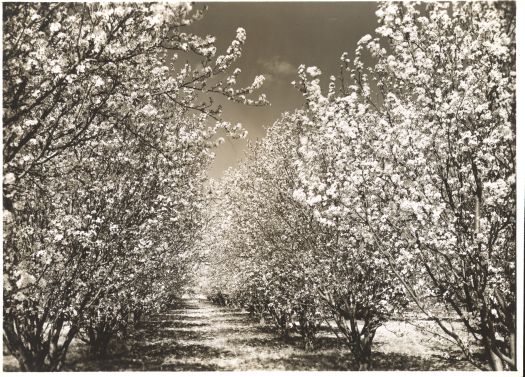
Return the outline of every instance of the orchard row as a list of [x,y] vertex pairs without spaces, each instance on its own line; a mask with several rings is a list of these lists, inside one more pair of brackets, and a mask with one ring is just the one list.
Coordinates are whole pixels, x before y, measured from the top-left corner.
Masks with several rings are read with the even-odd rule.
[[[143,316],[164,309],[190,280],[197,261],[193,248],[203,224],[204,183],[219,129],[234,137],[243,136],[241,127],[220,121],[220,108],[199,98],[199,93],[208,92],[246,105],[264,105],[266,98],[250,99],[250,94],[261,86],[263,78],[259,76],[250,87],[237,88],[235,82],[240,70],[232,70],[246,39],[244,29],[238,29],[236,37],[223,55],[216,56],[215,38],[184,33],[185,27],[202,17],[202,12],[186,4],[11,3],[4,5],[4,90],[3,142],[4,196],[4,258],[3,313],[4,344],[17,359],[23,371],[58,370],[63,366],[70,343],[77,338],[87,342],[94,357],[103,357],[112,338],[126,334]],[[196,65],[180,64],[175,52],[192,58]]]
[[359,41],[353,63],[345,52],[341,58],[340,77],[331,76],[327,90],[322,90],[319,68],[300,66],[296,86],[305,96],[304,108],[285,115],[267,130],[267,137],[251,146],[244,162],[214,183],[215,200],[210,213],[214,226],[202,241],[209,250],[209,292],[216,301],[242,306],[258,317],[269,316],[283,338],[293,330],[302,336],[306,348],[312,347],[321,325],[330,325],[352,352],[357,367],[368,370],[373,362],[372,347],[376,329],[391,318],[409,313],[434,321],[442,336],[450,340],[476,368],[499,370],[516,368],[515,135],[516,130],[514,5],[507,3],[474,3],[382,4],[377,11],[380,27]]

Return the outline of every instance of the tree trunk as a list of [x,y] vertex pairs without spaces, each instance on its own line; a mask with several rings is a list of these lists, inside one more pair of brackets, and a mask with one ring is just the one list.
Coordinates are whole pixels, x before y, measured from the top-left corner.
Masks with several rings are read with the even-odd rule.
[[97,359],[103,359],[107,357],[108,353],[108,348],[111,338],[109,335],[105,334],[99,337],[92,344],[90,341],[90,354],[92,358]]
[[362,335],[357,339],[355,339],[354,355],[358,363],[359,371],[365,371],[372,370],[372,355],[371,350],[373,339],[375,335],[375,331],[369,331],[365,329]]
[[303,340],[304,346],[305,351],[309,351],[314,348],[314,344],[315,336],[317,331],[316,324],[308,321],[306,315],[299,315],[299,331],[301,336]]
[[[4,332],[4,341],[10,352],[18,361],[21,371],[57,371],[61,369],[64,363],[68,348],[71,342],[78,332],[77,326],[72,325],[66,335],[66,338],[62,344],[58,344],[65,319],[59,317],[51,324],[51,328],[47,334],[43,336],[35,336],[35,330],[39,335],[41,332],[33,327],[29,328],[30,324],[26,323],[14,323],[16,320],[5,318],[3,326]],[[30,338],[30,342],[25,340]],[[42,325],[45,322],[41,321]]]
[[497,356],[495,352],[493,350],[489,350],[488,352],[489,356],[489,362],[492,370],[495,371],[504,371],[504,365],[502,361],[499,356]]
[[516,351],[516,337],[515,333],[511,333],[509,336],[510,355],[515,365],[511,370],[512,370],[516,371],[517,369],[516,364],[517,366]]
[[304,348],[306,352],[308,352],[314,349],[314,347],[313,338],[308,336],[304,338]]
[[140,322],[142,318],[143,312],[141,309],[135,309],[137,310],[133,311],[133,322],[134,326],[137,326]]
[[33,355],[29,353],[25,353],[17,358],[21,371],[28,372],[44,372],[49,370],[46,368],[44,362],[44,358],[40,355]]
[[371,370],[371,349],[369,348],[365,350],[362,350],[358,358],[358,361],[359,371],[367,371]]
[[88,330],[89,338],[89,350],[90,356],[94,359],[103,359],[107,357],[108,353],[108,347],[113,334],[109,325],[105,323],[99,323],[96,327]]
[[260,318],[259,324],[261,325],[265,325],[266,323],[263,312],[262,312],[259,314]]
[[489,365],[491,370],[496,371],[515,370],[516,366],[514,344],[515,334],[510,332],[504,342],[499,342],[496,338],[496,334],[493,328],[494,326],[490,323],[490,319],[486,313],[488,311],[482,311],[481,316],[483,325],[481,330],[482,342],[484,349],[484,359]]

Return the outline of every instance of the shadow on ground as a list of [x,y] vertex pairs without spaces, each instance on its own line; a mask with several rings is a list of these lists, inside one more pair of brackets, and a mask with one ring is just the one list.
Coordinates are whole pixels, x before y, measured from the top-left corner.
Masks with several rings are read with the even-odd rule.
[[[86,345],[78,341],[72,344],[65,367],[68,371],[119,371],[124,370],[147,371],[204,371],[227,370],[325,370],[329,371],[356,370],[356,366],[347,347],[341,344],[327,326],[322,328],[316,341],[314,349],[305,352],[301,338],[295,335],[285,340],[276,335],[274,329],[268,325],[260,325],[258,320],[250,317],[246,312],[218,307],[204,301],[182,301],[164,314],[151,317],[141,323],[126,342],[113,342],[110,357],[103,360],[93,360],[88,357]],[[440,347],[433,347],[434,353],[427,353],[421,356],[419,343],[414,343],[417,352],[407,353],[398,352],[406,338],[391,339],[377,340],[374,348],[384,352],[373,352],[373,370],[467,370],[472,369],[468,364],[455,358],[442,357]],[[17,371],[17,365],[11,355],[4,358],[4,371]]]

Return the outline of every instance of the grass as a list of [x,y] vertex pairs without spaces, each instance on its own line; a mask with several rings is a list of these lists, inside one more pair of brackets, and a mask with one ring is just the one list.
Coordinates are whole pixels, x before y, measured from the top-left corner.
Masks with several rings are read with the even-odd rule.
[[[111,354],[106,360],[92,360],[88,357],[86,345],[78,341],[72,343],[65,368],[70,371],[99,371],[140,370],[155,371],[271,370],[354,370],[351,355],[348,349],[338,343],[334,334],[325,326],[319,334],[316,348],[308,352],[302,349],[301,339],[293,335],[287,343],[278,338],[270,327],[261,325],[256,321],[249,318],[246,312],[217,307],[207,301],[183,301],[178,308],[144,322],[125,344],[115,343]],[[474,370],[472,366],[463,360],[446,344],[403,321],[390,321],[377,330],[373,352],[373,370]],[[18,367],[16,360],[10,355],[4,357],[4,371],[17,371]],[[433,324],[421,323],[427,328]]]

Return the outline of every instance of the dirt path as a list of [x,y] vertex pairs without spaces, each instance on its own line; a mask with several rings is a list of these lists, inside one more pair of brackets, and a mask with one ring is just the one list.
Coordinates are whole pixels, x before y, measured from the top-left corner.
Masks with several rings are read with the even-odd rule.
[[301,349],[298,338],[287,344],[278,339],[269,327],[261,326],[242,311],[219,307],[202,300],[188,300],[182,302],[179,309],[171,310],[167,313],[147,322],[137,335],[131,351],[134,356],[132,369],[185,371],[214,370],[240,370],[273,369],[286,370],[309,369],[314,370],[325,369],[338,370],[345,369],[346,350],[339,350],[333,343],[329,350],[320,350],[316,352],[306,353]]
[[[174,309],[143,322],[124,346],[117,341],[109,359],[93,361],[87,358],[87,346],[78,341],[71,345],[64,370],[87,371],[141,370],[150,371],[257,370],[352,370],[351,355],[347,348],[339,344],[334,334],[326,328],[318,334],[316,349],[308,352],[303,350],[300,338],[296,336],[286,343],[277,337],[271,327],[260,325],[243,311],[219,307],[203,300],[184,300]],[[472,369],[464,362],[443,357],[443,346],[432,342],[403,322],[392,321],[379,329],[375,339],[373,362],[375,370],[458,370]],[[4,371],[17,370],[17,363],[12,356],[4,357]]]

